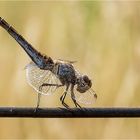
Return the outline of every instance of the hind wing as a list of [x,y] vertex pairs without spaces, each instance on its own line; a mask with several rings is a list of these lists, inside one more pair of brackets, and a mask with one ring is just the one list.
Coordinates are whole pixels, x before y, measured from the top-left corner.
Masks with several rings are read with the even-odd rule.
[[35,63],[32,62],[30,63],[25,67],[26,71],[26,76],[28,84],[32,87],[39,93],[43,94],[44,95],[50,95],[56,91],[57,87],[55,86],[43,86],[43,87],[40,91],[40,87],[43,83],[54,84],[60,84],[60,81],[59,80],[51,71],[45,70],[40,69]]

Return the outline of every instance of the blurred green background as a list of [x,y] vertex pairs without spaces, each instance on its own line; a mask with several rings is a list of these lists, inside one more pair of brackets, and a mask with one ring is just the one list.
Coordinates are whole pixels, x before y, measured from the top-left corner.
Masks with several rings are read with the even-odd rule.
[[[60,58],[66,60],[74,60],[78,61],[75,65],[77,69],[91,77],[94,83],[93,88],[98,93],[98,98],[96,103],[89,107],[139,107],[140,103],[140,19],[140,2],[115,2],[104,1],[100,2],[60,1],[49,1],[45,2],[0,2],[0,16],[4,18],[9,23],[15,27],[17,31],[21,34],[38,50],[54,58]],[[108,138],[112,139],[125,138],[140,138],[140,119],[16,119],[6,119],[0,118],[0,138],[17,138],[30,139],[36,138],[40,139],[44,138],[57,139],[77,139]],[[23,50],[9,34],[0,27],[0,106],[32,107],[36,106],[37,93],[27,84],[26,80],[24,66],[30,62],[30,59]],[[50,96],[41,97],[41,107],[57,107],[61,105],[59,98],[62,94],[57,94]]]

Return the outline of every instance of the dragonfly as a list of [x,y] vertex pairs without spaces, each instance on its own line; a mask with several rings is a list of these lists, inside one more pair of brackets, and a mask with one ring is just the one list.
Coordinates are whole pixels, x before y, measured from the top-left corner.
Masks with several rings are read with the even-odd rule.
[[69,108],[69,105],[65,102],[66,94],[70,95],[71,98],[76,108],[77,107],[82,108],[80,104],[80,103],[87,104],[92,104],[97,99],[97,95],[93,89],[92,88],[92,80],[86,75],[82,74],[77,70],[75,69],[74,65],[75,61],[69,61],[58,59],[53,59],[50,57],[41,53],[35,49],[32,45],[25,40],[23,36],[22,36],[8,23],[2,18],[0,16],[0,26],[8,32],[18,43],[24,50],[31,59],[32,61],[25,67],[26,71],[26,75],[28,84],[36,90],[38,94],[36,109],[38,109],[40,104],[40,99],[41,95],[50,95],[56,92],[58,88],[64,88],[63,92],[60,98],[61,103],[64,107]]

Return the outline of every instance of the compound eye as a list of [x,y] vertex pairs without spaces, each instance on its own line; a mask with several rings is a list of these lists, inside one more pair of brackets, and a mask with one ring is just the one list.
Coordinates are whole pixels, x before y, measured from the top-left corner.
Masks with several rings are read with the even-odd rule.
[[84,75],[83,78],[83,80],[87,83],[90,81],[88,77],[89,76]]
[[83,78],[84,82],[90,87],[92,86],[92,82],[91,81],[88,77],[89,76],[84,75]]

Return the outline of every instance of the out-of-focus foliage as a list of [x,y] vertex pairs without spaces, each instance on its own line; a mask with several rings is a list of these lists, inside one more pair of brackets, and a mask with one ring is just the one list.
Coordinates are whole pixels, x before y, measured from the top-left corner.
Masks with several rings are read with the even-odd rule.
[[[67,2],[49,1],[47,2],[0,2],[0,15],[18,30],[35,48],[48,55],[54,58],[60,58],[66,60],[74,60],[78,61],[75,65],[78,70],[89,75],[94,82],[93,89],[97,92],[98,96],[97,102],[90,107],[138,107],[140,104],[140,26],[140,2],[113,2],[109,1],[95,2],[82,2],[75,1]],[[140,124],[139,120],[129,119],[0,119],[0,138],[65,138],[71,138],[75,139],[80,138],[140,138]],[[37,95],[33,89],[26,83],[24,68],[26,64],[30,62],[29,58],[17,43],[0,27],[0,106],[35,106]],[[41,104],[42,107],[56,107],[61,106],[59,99],[61,92],[55,95],[42,97]],[[67,98],[67,102],[72,106],[70,98]]]

